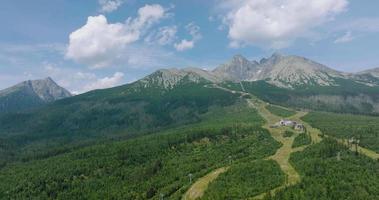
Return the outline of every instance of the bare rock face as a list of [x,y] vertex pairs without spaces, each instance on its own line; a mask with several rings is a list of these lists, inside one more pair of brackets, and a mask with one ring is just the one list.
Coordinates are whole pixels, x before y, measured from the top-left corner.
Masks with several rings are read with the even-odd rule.
[[222,80],[212,73],[208,71],[197,68],[192,68],[178,69],[172,68],[174,69],[163,69],[159,70],[148,76],[144,78],[139,81],[145,87],[162,87],[166,89],[170,89],[174,87],[178,84],[187,81],[197,83],[206,81],[207,82],[218,82]]
[[232,81],[237,81],[250,80],[258,74],[259,74],[259,63],[255,62],[256,61],[251,62],[242,56],[241,55],[237,55],[233,57],[231,61],[216,68],[213,72],[214,75],[221,78],[222,79]]
[[296,86],[309,85],[313,85],[328,86],[335,85],[333,78],[336,77],[343,77],[342,73],[331,69],[325,66],[302,57],[294,56],[285,56],[275,53],[271,57],[262,59],[259,63],[256,61],[249,61],[241,56],[236,56],[228,63],[220,66],[213,71],[218,76],[233,81],[250,81],[265,80],[279,87],[292,88]]
[[[295,56],[274,56],[274,58],[270,58],[267,62],[263,63],[261,67],[263,72],[255,79],[267,80],[271,83],[277,86],[281,87],[285,87],[292,88],[298,86],[310,85],[329,86],[336,85],[333,78],[339,77],[343,77],[342,73],[338,72],[318,63],[312,61],[301,57]],[[275,60],[270,63],[270,60]]]
[[282,88],[293,89],[301,87],[320,86],[338,86],[337,79],[348,79],[363,84],[371,86],[379,85],[379,68],[354,74],[350,73],[346,73],[334,70],[314,61],[298,56],[286,56],[276,53],[268,58],[264,58],[259,61],[251,61],[240,55],[236,55],[228,62],[219,66],[212,71],[208,71],[197,68],[173,69],[162,69],[148,76],[141,80],[145,86],[160,85],[165,88],[171,88],[186,79],[186,80],[195,82],[206,81],[217,83],[225,81],[239,82],[242,81],[256,81],[263,80],[269,83]]
[[45,79],[39,80],[28,80],[6,89],[0,91],[0,111],[5,112],[10,112],[19,111],[36,107],[54,101],[72,96],[70,92],[56,84],[50,77]]
[[39,97],[41,99],[46,102],[50,102],[72,96],[70,92],[56,84],[49,76],[47,79],[41,80],[28,81],[27,84],[29,84],[34,91]]

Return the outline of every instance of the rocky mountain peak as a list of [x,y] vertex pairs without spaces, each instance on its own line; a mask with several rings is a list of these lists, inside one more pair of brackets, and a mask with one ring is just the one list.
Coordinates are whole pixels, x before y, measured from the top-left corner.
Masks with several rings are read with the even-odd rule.
[[[291,88],[315,86],[336,86],[337,84],[336,80],[339,78],[365,81],[364,76],[358,77],[359,74],[348,74],[334,70],[326,66],[306,58],[298,56],[289,56],[278,53],[274,53],[270,57],[261,59],[260,62],[250,61],[243,56],[238,54],[234,56],[224,64],[222,64],[212,71],[203,70],[199,68],[169,69],[159,70],[143,80],[146,85],[151,84],[156,84],[161,85],[166,88],[171,88],[186,78],[186,80],[194,82],[206,81],[213,82],[231,81],[235,82],[244,81],[253,81],[264,80],[276,86],[286,88]],[[379,79],[379,69],[375,69],[361,72],[364,75],[369,74],[369,76],[378,77]],[[374,83],[379,82],[376,79]],[[371,79],[369,83],[373,82]]]
[[239,54],[236,55],[235,54],[229,62],[231,64],[239,65],[243,65],[247,63],[249,63],[249,62],[246,58]]
[[211,72],[197,68],[189,68],[179,69],[173,68],[171,69],[162,69],[158,70],[152,74],[140,80],[140,83],[142,83],[143,87],[147,87],[154,86],[162,87],[166,89],[170,89],[174,87],[176,85],[184,81],[189,81],[197,83],[202,82],[200,81],[218,82],[218,78],[214,76]]
[[216,68],[213,72],[216,76],[221,78],[225,80],[234,81],[240,81],[248,79],[255,73],[257,72],[257,69],[258,63],[254,62],[251,62],[244,57],[240,55],[235,55],[230,61],[225,64],[223,64]]
[[51,77],[39,80],[31,80],[25,81],[6,89],[0,91],[0,112],[12,112],[30,109],[34,107],[37,107],[53,101],[65,98],[71,96],[70,92],[56,84]]
[[48,102],[49,102],[65,98],[71,96],[70,92],[69,92],[65,89],[59,86],[51,77],[47,77],[47,78],[40,80],[34,80],[28,81],[31,86],[33,90],[43,101]]

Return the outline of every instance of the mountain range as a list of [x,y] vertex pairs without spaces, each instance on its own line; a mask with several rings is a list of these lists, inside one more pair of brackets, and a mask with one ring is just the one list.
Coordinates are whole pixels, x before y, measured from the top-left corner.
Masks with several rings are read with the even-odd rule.
[[21,111],[38,107],[54,101],[72,96],[70,92],[56,84],[49,76],[48,78],[40,80],[28,80],[6,89],[0,91],[0,113],[13,112]]
[[[265,107],[278,118],[269,123],[276,123],[282,117],[294,116],[297,110],[330,111],[326,112],[310,112],[311,120],[321,120],[329,131],[325,131],[326,135],[339,134],[344,139],[363,133],[362,144],[378,149],[377,117],[349,114],[353,113],[373,115],[379,115],[379,85],[378,70],[374,69],[352,74],[337,71],[303,57],[275,55],[258,61],[251,61],[238,54],[228,62],[210,71],[195,68],[173,69],[162,69],[132,83],[108,89],[96,90],[73,96],[50,78],[24,82],[0,92],[0,181],[0,197],[11,199],[27,199],[33,197],[40,199],[85,199],[114,197],[114,199],[157,199],[160,194],[165,193],[168,199],[180,199],[189,186],[187,174],[193,174],[196,180],[218,167],[251,164],[238,171],[243,179],[236,179],[233,184],[238,188],[246,179],[247,171],[257,165],[261,159],[274,154],[283,145],[269,135],[269,131],[262,127],[266,120],[259,109]],[[318,184],[300,188],[313,189],[330,182],[330,189],[341,179],[335,176],[341,169],[341,163],[351,160],[353,154],[344,152],[339,162],[335,158],[340,149],[330,150],[338,146],[334,142],[324,147],[299,158],[312,159],[324,151],[334,167],[326,166],[321,170],[334,169],[332,176],[320,176],[320,167],[315,168],[325,157],[316,158],[315,163],[298,164],[316,170],[312,173],[318,178],[332,177],[333,181],[322,181]],[[376,172],[366,171],[378,167],[373,165],[360,169],[367,174],[352,184],[349,190],[344,187],[335,193],[340,195],[342,191],[352,191],[357,182],[375,186],[378,178],[364,182]],[[272,162],[273,166],[264,166],[256,171],[265,170],[276,179],[281,169]],[[339,173],[347,177],[344,183],[351,183],[351,178],[356,172],[356,168],[346,167],[350,173]],[[262,185],[262,180],[271,180],[265,173],[264,178],[247,178],[257,181],[257,185]],[[370,162],[366,160],[361,162],[355,161],[347,166],[365,165]],[[370,197],[358,197],[355,199],[370,199]],[[302,178],[305,183],[315,183]],[[323,124],[313,123],[316,128]],[[345,115],[329,112],[349,113]],[[312,190],[312,194],[321,194]],[[352,192],[346,193],[346,199]],[[373,197],[378,193],[371,192]],[[258,101],[260,106],[254,106]]]
[[[228,83],[230,85],[242,83],[255,94],[270,102],[295,107],[314,109],[320,109],[336,111],[346,110],[352,112],[379,113],[379,108],[377,87],[379,86],[379,68],[364,71],[356,73],[348,73],[335,70],[317,62],[298,56],[287,56],[276,53],[268,58],[264,58],[259,61],[252,61],[247,59],[241,55],[236,55],[229,61],[217,67],[213,70],[204,70],[199,68],[161,69],[129,85],[142,86],[139,88],[150,88],[173,89],[177,85],[185,82],[209,84],[223,84]],[[51,102],[72,96],[67,90],[59,86],[50,78],[47,78],[42,80],[26,81],[4,90],[0,90],[0,112],[4,113],[21,111],[41,106]],[[263,87],[274,87],[269,90],[265,90],[263,93],[258,89]]]
[[264,58],[259,61],[251,61],[240,55],[236,55],[228,62],[219,66],[211,71],[203,70],[198,68],[168,69],[159,70],[146,78],[142,79],[145,83],[148,78],[159,79],[153,76],[161,76],[162,80],[153,83],[161,83],[165,87],[171,87],[185,77],[197,82],[203,80],[215,83],[228,82],[242,82],[265,81],[275,86],[283,88],[292,89],[316,86],[338,86],[338,79],[350,80],[355,82],[373,86],[379,85],[379,69],[368,70],[356,73],[348,73],[335,70],[309,59],[297,56],[286,56],[276,53],[268,58]]

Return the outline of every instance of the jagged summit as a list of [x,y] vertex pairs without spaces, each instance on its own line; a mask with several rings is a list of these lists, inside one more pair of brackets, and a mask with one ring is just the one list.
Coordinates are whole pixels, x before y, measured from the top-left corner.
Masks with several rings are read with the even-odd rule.
[[235,55],[230,61],[225,64],[223,64],[218,67],[212,71],[215,75],[215,76],[219,77],[224,80],[235,81],[239,81],[246,80],[253,76],[258,70],[258,65],[260,65],[256,62],[252,62],[240,55]]
[[279,53],[275,53],[267,58],[262,58],[259,62],[249,60],[243,56],[238,54],[232,57],[230,60],[211,71],[208,71],[197,68],[169,69],[160,70],[147,77],[142,80],[146,85],[153,84],[161,85],[166,88],[171,88],[186,78],[187,80],[195,82],[205,81],[214,82],[232,81],[232,82],[264,80],[278,87],[294,89],[298,87],[321,86],[334,86],[338,85],[336,79],[350,79],[362,83],[368,82],[370,84],[375,83],[379,83],[379,80],[369,80],[366,76],[374,77],[379,78],[379,69],[368,70],[357,74],[349,74],[337,71],[319,63],[303,57],[291,55],[287,56]]
[[213,71],[217,76],[222,77],[227,80],[236,81],[250,81],[265,80],[275,85],[282,87],[291,88],[303,85],[318,85],[327,86],[335,84],[332,77],[338,77],[342,76],[340,73],[323,65],[299,56],[286,56],[275,52],[271,57],[261,59],[259,62],[255,61],[250,61],[240,55],[234,56],[231,61],[218,67]]

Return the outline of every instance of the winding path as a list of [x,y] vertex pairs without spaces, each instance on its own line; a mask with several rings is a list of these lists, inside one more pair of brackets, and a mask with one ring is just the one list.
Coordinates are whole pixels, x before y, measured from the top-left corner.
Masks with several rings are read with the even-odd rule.
[[[290,163],[289,160],[291,153],[302,151],[309,146],[321,142],[322,138],[320,136],[322,132],[318,129],[314,128],[302,120],[300,119],[308,113],[306,112],[299,112],[288,118],[294,121],[301,123],[305,126],[307,133],[311,136],[312,140],[311,144],[293,148],[292,146],[295,138],[300,133],[296,133],[290,137],[283,137],[283,132],[290,129],[285,127],[273,128],[270,126],[277,122],[282,118],[266,110],[267,103],[255,97],[252,98],[247,100],[248,105],[258,111],[260,115],[264,118],[266,122],[262,127],[268,130],[274,139],[282,144],[275,154],[267,158],[276,161],[279,165],[281,169],[286,175],[286,179],[284,184],[269,191],[273,196],[276,191],[280,190],[288,186],[298,184],[301,180],[300,175]],[[183,196],[182,200],[193,200],[201,198],[210,183],[216,179],[221,174],[227,171],[230,167],[224,167],[215,170],[203,177],[197,180]],[[379,159],[379,154],[363,147],[357,147],[362,154],[374,159]],[[207,87],[212,87],[233,93],[233,94],[238,93],[242,96],[249,95],[251,96],[251,94],[244,92],[231,90],[215,84]],[[263,193],[248,199],[263,199],[268,192]],[[338,141],[344,144],[344,141],[340,139],[335,139]],[[241,87],[244,91],[242,83]]]
[[199,198],[202,197],[209,184],[214,180],[221,174],[227,171],[229,167],[223,167],[218,169],[217,169],[209,173],[205,176],[197,180],[189,189],[184,195],[182,198],[182,200],[194,200]]
[[[286,176],[286,180],[283,185],[273,189],[269,192],[272,194],[275,194],[275,192],[287,186],[294,185],[300,182],[301,178],[299,174],[295,169],[289,162],[290,155],[295,152],[302,151],[309,145],[293,148],[292,145],[294,141],[295,137],[299,135],[299,133],[296,133],[290,137],[283,137],[283,131],[289,128],[284,127],[276,128],[271,128],[270,125],[279,121],[280,121],[281,117],[275,115],[270,112],[266,109],[266,103],[257,99],[248,100],[249,105],[257,110],[266,121],[265,125],[262,127],[269,131],[274,139],[281,143],[282,143],[282,147],[278,149],[276,153],[268,158],[277,162],[282,170]],[[289,118],[295,121],[302,123],[306,127],[308,132],[311,136],[312,140],[312,144],[316,143],[321,141],[318,130],[313,128],[308,124],[299,119],[307,113],[302,112],[298,112],[298,113]],[[251,198],[252,199],[263,199],[266,194],[266,192]]]

